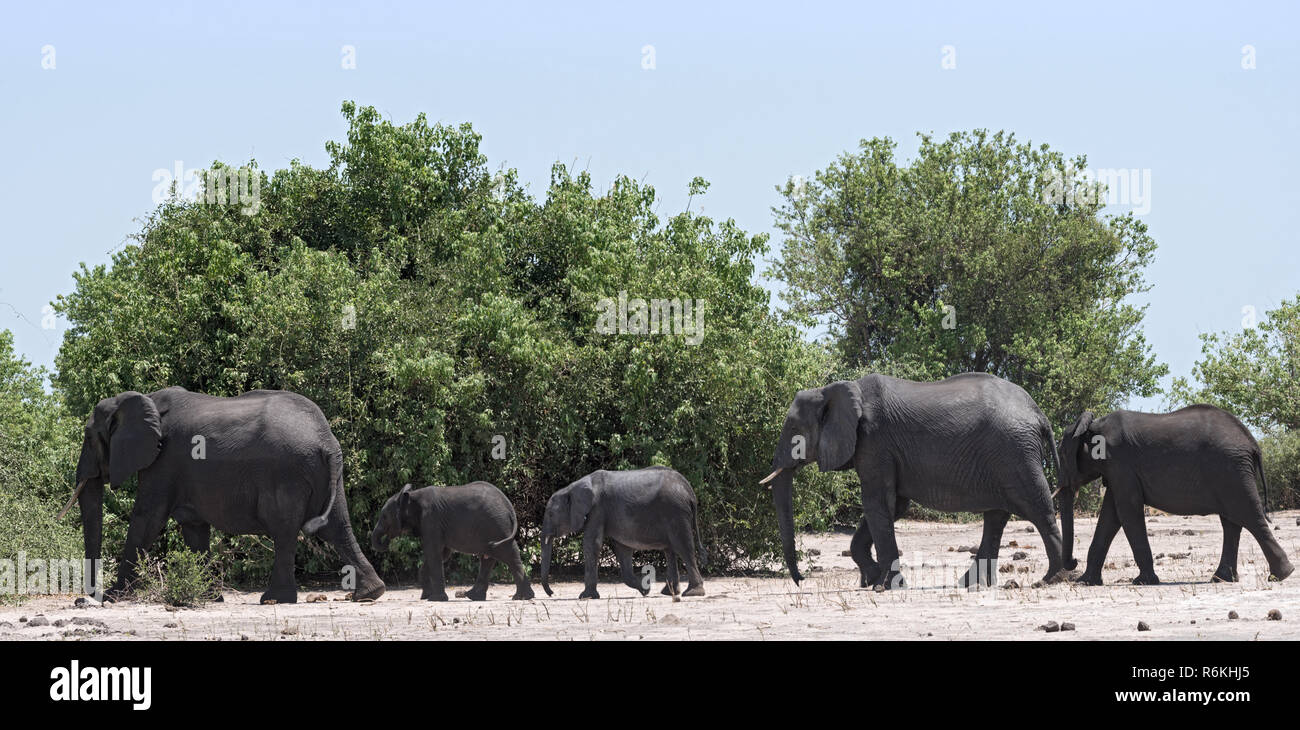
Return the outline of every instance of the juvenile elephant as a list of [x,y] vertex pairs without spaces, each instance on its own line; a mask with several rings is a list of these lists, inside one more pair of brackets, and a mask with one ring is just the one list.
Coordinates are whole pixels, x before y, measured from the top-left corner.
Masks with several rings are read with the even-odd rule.
[[[972,565],[960,584],[993,583],[1002,532],[1012,512],[1027,518],[1038,530],[1044,542],[1049,565],[1045,582],[1061,580],[1062,544],[1043,463],[1055,461],[1051,426],[1030,396],[1018,386],[989,374],[969,373],[926,384],[876,374],[798,392],[789,408],[773,457],[773,472],[759,483],[772,483],[785,561],[795,583],[803,579],[797,567],[792,500],[793,473],[814,459],[822,472],[855,469],[861,482],[863,519],[850,547],[864,582],[881,591],[904,584],[895,566],[899,554],[892,527],[910,500],[938,510],[983,512],[984,534]],[[879,563],[871,559],[870,548],[874,542]]]
[[131,390],[98,402],[87,423],[76,473],[77,487],[60,517],[78,500],[83,518],[86,559],[101,558],[104,483],[119,485],[138,472],[138,488],[115,584],[104,596],[111,601],[125,592],[135,574],[139,553],[155,543],[170,516],[178,522],[187,547],[206,553],[212,525],[225,533],[268,535],[273,541],[275,553],[270,586],[262,596],[262,602],[292,603],[296,601],[295,552],[299,532],[316,533],[333,545],[346,563],[356,569],[355,600],[378,598],[386,589],[354,539],[343,489],[343,461],[340,447],[320,409],[308,398],[285,391],[255,391],[229,398],[209,396],[173,387],[145,395]]
[[517,583],[513,600],[528,600],[534,597],[514,539],[518,529],[518,522],[512,503],[498,488],[487,482],[477,481],[466,485],[438,487],[431,486],[413,490],[410,483],[385,503],[370,537],[372,548],[384,552],[393,537],[411,532],[420,537],[423,553],[420,575],[423,600],[448,601],[442,564],[455,552],[478,555],[480,559],[477,581],[463,596],[476,601],[485,600],[492,571],[497,561],[505,562]]
[[[1164,415],[1118,410],[1096,420],[1091,412],[1084,412],[1073,426],[1065,431],[1059,446],[1062,516],[1072,512],[1077,489],[1100,477],[1106,487],[1097,525],[1087,556],[1087,568],[1078,581],[1091,585],[1102,585],[1101,573],[1110,544],[1122,526],[1140,572],[1134,584],[1158,584],[1145,524],[1144,504],[1177,515],[1219,514],[1224,533],[1221,560],[1211,580],[1236,582],[1238,547],[1242,527],[1248,529],[1260,545],[1274,579],[1283,580],[1293,572],[1293,566],[1273,536],[1256,485],[1257,477],[1267,499],[1267,486],[1257,442],[1246,427],[1232,415],[1211,405],[1192,405]],[[1067,563],[1071,563],[1072,538],[1067,530],[1065,547]]]
[[633,550],[664,550],[667,562],[667,580],[662,593],[675,596],[679,590],[677,557],[686,564],[688,587],[683,596],[704,596],[703,580],[698,565],[707,562],[697,522],[697,499],[688,479],[672,469],[657,466],[631,471],[596,471],[554,493],[547,503],[542,530],[541,583],[548,595],[553,595],[548,582],[553,539],[584,531],[583,551],[585,588],[579,599],[597,599],[597,567],[603,540],[611,540],[620,565],[623,583],[645,595],[648,591],[635,577],[632,564]]

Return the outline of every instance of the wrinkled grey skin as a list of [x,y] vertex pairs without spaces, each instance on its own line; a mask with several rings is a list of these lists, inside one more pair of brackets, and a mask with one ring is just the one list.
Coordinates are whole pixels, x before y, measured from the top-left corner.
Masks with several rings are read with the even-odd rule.
[[632,559],[634,550],[664,550],[667,561],[667,579],[662,593],[675,596],[679,590],[677,557],[686,564],[688,587],[683,596],[704,596],[703,580],[698,566],[707,560],[698,529],[696,496],[688,480],[678,472],[665,467],[650,468],[625,471],[596,471],[554,493],[547,503],[542,530],[542,553],[541,584],[549,596],[553,594],[548,583],[552,544],[555,538],[582,532],[585,588],[579,599],[597,599],[597,568],[602,542],[609,539],[619,561],[623,583],[644,594],[648,593],[634,573]]
[[[319,407],[305,397],[285,391],[255,391],[231,398],[212,397],[173,387],[145,395],[131,390],[98,402],[86,425],[77,476],[87,559],[101,558],[104,483],[119,485],[138,472],[138,488],[116,581],[104,598],[112,600],[122,595],[135,575],[138,556],[157,540],[169,516],[177,520],[188,548],[207,553],[211,526],[226,533],[268,535],[274,543],[275,554],[270,586],[262,596],[263,602],[294,603],[297,596],[294,563],[298,532],[315,533],[335,547],[345,563],[356,568],[355,601],[381,596],[386,588],[362,552],[352,532],[343,486],[342,451]],[[196,458],[195,437],[204,439],[205,459]]]
[[[860,569],[862,585],[884,590],[904,585],[895,563],[899,556],[893,525],[911,500],[937,510],[983,512],[984,534],[970,570],[961,578],[961,585],[993,584],[1002,532],[1012,512],[1029,520],[1042,535],[1049,563],[1045,582],[1061,580],[1062,544],[1043,461],[1054,461],[1052,427],[1029,395],[1018,386],[992,375],[971,373],[925,384],[876,374],[796,393],[774,452],[771,480],[786,564],[795,583],[800,581],[794,538],[792,487],[795,470],[814,460],[822,471],[856,470],[861,482],[864,517],[851,544],[851,552]],[[803,454],[797,450],[796,435],[804,438]],[[878,562],[871,559],[870,548],[874,542]]]
[[[1089,585],[1102,585],[1101,573],[1110,544],[1122,527],[1140,572],[1134,584],[1158,584],[1144,519],[1144,504],[1178,515],[1219,514],[1224,534],[1220,563],[1211,580],[1236,582],[1238,545],[1243,526],[1258,540],[1274,579],[1283,580],[1293,572],[1293,566],[1271,532],[1256,484],[1256,477],[1268,495],[1259,446],[1247,428],[1232,415],[1211,405],[1192,405],[1167,414],[1151,414],[1121,410],[1096,419],[1087,411],[1065,432],[1059,446],[1062,514],[1072,510],[1076,491],[1083,485],[1100,478],[1106,487],[1097,524],[1088,553],[1086,570],[1078,580]],[[1067,559],[1072,545],[1066,542]]]
[[515,540],[519,524],[512,504],[498,488],[487,482],[478,481],[466,485],[438,487],[431,486],[412,490],[410,483],[385,503],[370,537],[372,547],[378,551],[385,551],[391,539],[402,534],[414,534],[420,538],[423,551],[420,578],[423,600],[447,601],[443,564],[455,551],[481,557],[476,583],[463,595],[471,600],[485,600],[492,571],[497,561],[505,562],[517,583],[513,600],[528,600],[534,597]]

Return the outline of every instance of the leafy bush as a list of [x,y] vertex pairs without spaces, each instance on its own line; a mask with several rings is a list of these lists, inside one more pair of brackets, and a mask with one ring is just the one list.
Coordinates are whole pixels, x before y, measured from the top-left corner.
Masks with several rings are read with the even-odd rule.
[[[16,560],[21,552],[29,559],[79,559],[83,556],[80,536],[70,521],[57,522],[54,517],[62,501],[69,497],[71,473],[74,467],[76,423],[69,418],[56,397],[46,393],[43,386],[45,372],[13,354],[11,332],[0,329],[0,559]],[[0,600],[11,601],[23,600],[21,596],[5,595]]]
[[1259,440],[1262,452],[1262,460],[1269,487],[1269,510],[1300,509],[1300,431],[1292,430],[1264,437]]
[[204,555],[182,547],[168,552],[163,560],[146,554],[139,563],[139,574],[131,588],[137,600],[182,607],[198,606],[211,600],[219,594],[221,582],[215,569]]

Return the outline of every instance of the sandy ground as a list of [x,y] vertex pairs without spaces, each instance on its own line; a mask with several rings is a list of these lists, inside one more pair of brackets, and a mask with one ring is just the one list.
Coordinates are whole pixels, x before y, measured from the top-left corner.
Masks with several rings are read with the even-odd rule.
[[[613,580],[600,583],[601,600],[578,601],[579,582],[553,582],[554,597],[512,602],[513,585],[493,585],[486,603],[455,599],[447,603],[420,602],[418,586],[394,586],[377,602],[362,605],[345,601],[341,591],[324,591],[325,601],[271,606],[257,605],[258,593],[227,591],[224,603],[170,611],[161,606],[124,602],[103,607],[74,608],[72,596],[41,596],[17,607],[0,607],[0,640],[30,639],[279,640],[486,639],[581,640],[1002,639],[1059,641],[1088,640],[1300,639],[1300,573],[1283,583],[1267,582],[1267,568],[1255,539],[1242,533],[1239,584],[1209,583],[1221,550],[1221,530],[1217,517],[1160,516],[1146,519],[1161,586],[1132,586],[1129,581],[1138,573],[1122,533],[1110,548],[1104,586],[1059,585],[1031,587],[1047,571],[1041,542],[1027,522],[1010,522],[1004,534],[998,588],[970,592],[950,586],[970,562],[960,548],[978,544],[982,526],[900,521],[896,530],[909,589],[879,593],[858,587],[857,569],[847,555],[850,535],[833,533],[801,535],[801,548],[811,553],[804,564],[806,579],[800,588],[782,576],[706,578],[707,597],[673,600],[654,589],[647,598]],[[1275,535],[1294,562],[1300,563],[1300,511],[1274,514]],[[1080,519],[1075,554],[1082,562],[1096,521]],[[1075,630],[1050,633],[1038,628],[1050,621],[1074,624]],[[1282,613],[1282,620],[1267,619],[1274,608]],[[1138,631],[1139,620],[1151,630]]]

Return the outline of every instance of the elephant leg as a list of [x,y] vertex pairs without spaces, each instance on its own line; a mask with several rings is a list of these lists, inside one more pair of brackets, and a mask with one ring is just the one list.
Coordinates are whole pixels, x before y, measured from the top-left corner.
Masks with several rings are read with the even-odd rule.
[[422,536],[423,566],[423,577],[421,600],[438,601],[449,601],[445,588],[444,567],[443,563],[450,555],[450,549],[444,549],[440,543],[430,536]]
[[260,598],[260,603],[292,604],[297,602],[297,589],[294,571],[297,536],[296,531],[291,533],[287,532],[272,537],[274,545],[274,559],[270,585]]
[[896,478],[892,471],[883,471],[879,474],[871,474],[859,466],[859,476],[862,487],[863,520],[874,543],[880,568],[880,575],[872,585],[877,592],[903,586],[900,568],[899,554],[894,531],[894,519],[897,507]]
[[1114,490],[1107,489],[1101,505],[1097,525],[1089,547],[1085,572],[1076,581],[1088,585],[1103,585],[1102,572],[1109,547],[1121,528],[1121,524],[1115,504]]
[[167,512],[161,508],[147,508],[139,496],[132,514],[124,547],[113,586],[105,595],[108,600],[113,600],[125,594],[130,588],[137,576],[138,561],[141,553],[148,550],[159,538],[168,518]]
[[624,584],[645,596],[649,590],[644,588],[636,576],[633,563],[634,552],[632,548],[616,541],[611,541],[615,553],[620,566],[621,578]]
[[1065,578],[1063,567],[1063,538],[1058,526],[1055,513],[1046,479],[1039,474],[1040,482],[1030,488],[1017,492],[1012,492],[1010,496],[1012,510],[1027,519],[1038,531],[1043,542],[1048,564],[1048,570],[1041,582],[1047,584],[1059,582]]
[[497,562],[495,558],[489,555],[481,555],[477,579],[475,583],[469,590],[465,592],[464,596],[473,601],[481,601],[486,600],[487,594],[487,590],[489,586],[492,572]]
[[530,600],[534,598],[534,594],[523,566],[517,544],[513,539],[496,548],[494,555],[496,559],[506,564],[511,573],[516,585],[516,591],[511,600]]
[[[180,525],[182,537],[188,549],[201,555],[206,559],[211,558],[210,539],[211,527],[208,523],[188,522]],[[210,600],[217,602],[223,602],[224,598],[218,585],[213,585],[209,595]]]
[[1220,563],[1211,578],[1211,582],[1238,582],[1238,577],[1237,569],[1239,544],[1242,526],[1232,522],[1220,514],[1221,525],[1223,530],[1223,545]]
[[678,563],[677,557],[675,551],[670,547],[665,549],[666,569],[666,581],[661,593],[668,596],[680,595]]
[[385,586],[362,551],[352,530],[347,506],[342,494],[337,494],[326,525],[321,528],[317,534],[332,545],[343,559],[345,567],[355,571],[356,584],[353,593],[353,601],[372,600],[379,598],[385,591]]
[[1113,493],[1115,497],[1115,507],[1121,524],[1139,570],[1139,575],[1132,582],[1136,585],[1154,585],[1160,582],[1154,571],[1154,562],[1145,523],[1144,506],[1140,486],[1133,477],[1126,477],[1111,480],[1112,484],[1108,484],[1108,497]]
[[850,553],[860,572],[860,587],[865,588],[874,584],[880,576],[881,568],[871,557],[872,537],[864,514],[851,540]]
[[1279,581],[1284,580],[1293,573],[1294,569],[1285,552],[1273,535],[1273,532],[1262,512],[1243,523],[1243,527],[1254,536],[1264,554],[1270,569],[1270,575],[1269,579]]
[[966,574],[961,577],[958,583],[958,587],[975,587],[983,585],[994,586],[1001,540],[1005,526],[1011,514],[1004,510],[991,510],[984,513],[983,536],[974,560]]
[[695,542],[689,521],[684,521],[670,533],[670,543],[674,552],[681,556],[686,568],[688,586],[681,596],[701,596],[705,595],[702,576],[699,569]]
[[603,531],[600,525],[589,525],[584,534],[583,547],[584,575],[584,591],[579,595],[579,599],[599,599],[599,594],[597,590],[598,572],[598,564],[603,538]]

